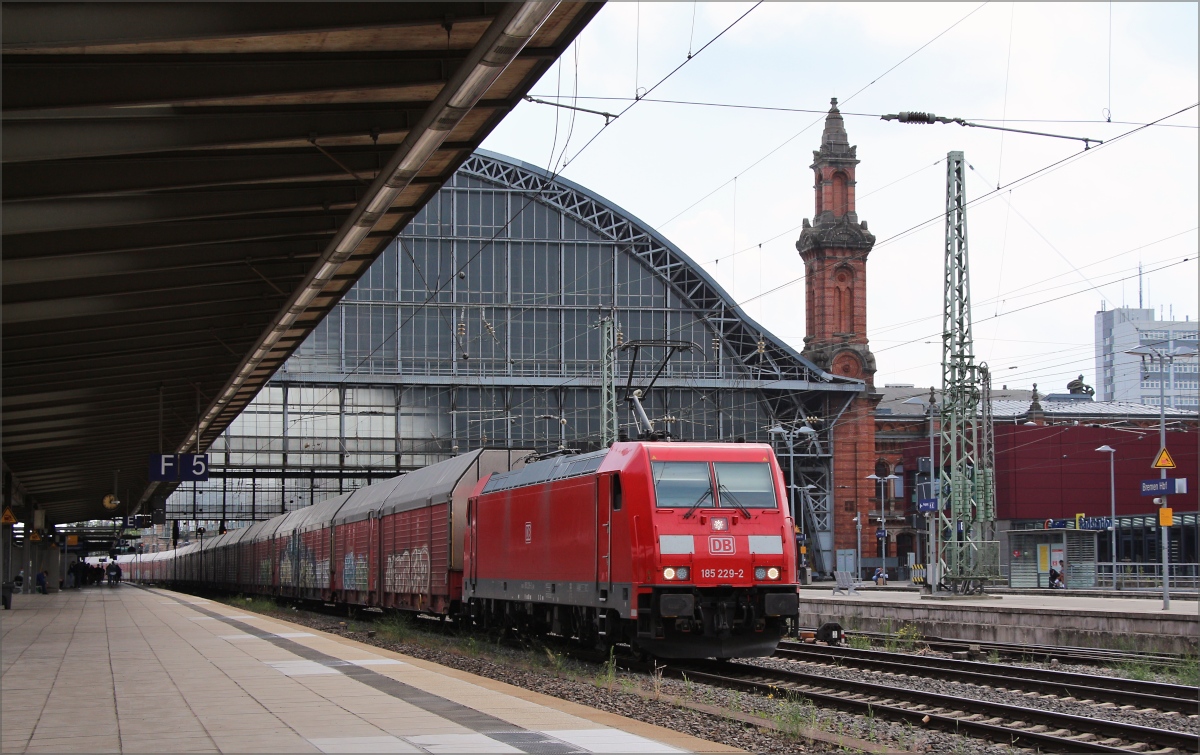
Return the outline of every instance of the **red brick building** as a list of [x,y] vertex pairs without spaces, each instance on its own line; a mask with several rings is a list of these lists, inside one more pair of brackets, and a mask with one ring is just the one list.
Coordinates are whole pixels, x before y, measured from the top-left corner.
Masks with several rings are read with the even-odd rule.
[[[855,516],[863,514],[862,565],[871,567],[880,554],[876,531],[882,518],[887,524],[886,555],[890,566],[903,565],[909,552],[923,559],[924,523],[916,513],[916,483],[929,477],[917,475],[921,457],[928,457],[929,424],[924,410],[930,391],[908,386],[875,390],[876,363],[868,345],[866,313],[867,258],[876,240],[855,210],[857,148],[851,144],[835,99],[826,119],[819,149],[813,152],[815,206],[812,221],[805,219],[796,247],[804,263],[806,327],[803,355],[828,372],[864,380],[869,388],[837,417],[833,428],[832,506],[835,550],[848,551],[859,547]],[[1110,509],[1108,456],[1093,449],[1105,444],[1118,449],[1116,461],[1118,516],[1151,512],[1152,503],[1135,492],[1137,479],[1157,476],[1145,468],[1146,458],[1157,452],[1157,408],[1121,402],[1093,402],[1090,395],[1055,394],[1038,401],[1036,391],[1008,390],[1006,386],[994,392],[998,520],[1002,530],[1023,519],[1071,518],[1078,513],[1104,517]],[[1179,454],[1180,476],[1189,477],[1190,494],[1178,503],[1191,512],[1196,509],[1197,414],[1177,411],[1167,413],[1172,421],[1170,447]],[[1184,552],[1196,553],[1196,533],[1185,534]],[[868,475],[900,477],[881,489]]]

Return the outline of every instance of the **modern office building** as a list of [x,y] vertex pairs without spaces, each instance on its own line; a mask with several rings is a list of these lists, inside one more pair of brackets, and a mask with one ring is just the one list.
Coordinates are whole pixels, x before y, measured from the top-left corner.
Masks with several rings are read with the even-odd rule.
[[1198,324],[1194,321],[1156,321],[1154,309],[1121,307],[1097,312],[1095,316],[1095,359],[1097,400],[1124,401],[1157,406],[1160,398],[1160,383],[1166,407],[1195,410],[1200,407],[1200,364],[1195,356],[1177,359],[1160,372],[1158,363],[1127,352],[1140,346],[1149,346],[1169,351],[1182,347],[1196,348],[1198,344]]

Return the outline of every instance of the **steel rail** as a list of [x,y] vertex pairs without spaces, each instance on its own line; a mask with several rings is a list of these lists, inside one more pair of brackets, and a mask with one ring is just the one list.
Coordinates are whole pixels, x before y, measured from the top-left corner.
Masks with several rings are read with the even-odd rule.
[[[1180,663],[1181,656],[1167,653],[1150,653],[1126,652],[1096,648],[1020,644],[944,638],[933,636],[925,636],[918,641],[932,649],[951,650],[966,650],[975,646],[985,653],[994,651],[1002,656],[1044,660],[1055,659],[1085,664],[1101,664],[1131,662],[1164,666]],[[877,639],[893,638],[895,634],[857,631],[848,634]]]
[[[890,685],[814,676],[739,663],[696,662],[658,667],[663,674],[778,697],[789,692],[821,704],[878,716],[882,715],[922,725],[1024,747],[1035,747],[1045,751],[1079,753],[1131,752],[1118,743],[1140,743],[1187,752],[1200,751],[1200,736],[1192,734],[1010,705],[906,689]],[[1016,728],[1003,722],[1024,722],[1031,728]],[[1039,732],[1033,727],[1048,727]]]
[[1143,708],[1192,714],[1200,713],[1200,689],[1189,686],[968,661],[926,657],[878,651],[805,645],[796,643],[782,643],[775,655],[779,658],[866,668],[897,674],[917,674],[924,677],[1006,688],[1017,686],[1027,690],[1125,705],[1136,705]]

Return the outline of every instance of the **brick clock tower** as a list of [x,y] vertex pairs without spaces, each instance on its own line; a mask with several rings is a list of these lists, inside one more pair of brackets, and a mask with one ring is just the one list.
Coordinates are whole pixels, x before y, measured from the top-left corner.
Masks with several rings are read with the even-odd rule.
[[[856,146],[850,146],[842,117],[834,98],[812,166],[815,176],[815,214],[811,223],[806,218],[796,246],[805,265],[806,327],[803,355],[825,370],[838,375],[865,380],[869,391],[853,401],[833,429],[833,453],[832,488],[836,550],[854,550],[858,544],[854,515],[864,513],[862,559],[878,558],[878,514],[866,520],[870,512],[880,512],[878,484],[865,477],[876,472],[874,409],[880,397],[872,391],[876,365],[866,337],[866,259],[876,239],[859,220],[855,208]],[[831,406],[827,416],[836,416],[837,408]]]

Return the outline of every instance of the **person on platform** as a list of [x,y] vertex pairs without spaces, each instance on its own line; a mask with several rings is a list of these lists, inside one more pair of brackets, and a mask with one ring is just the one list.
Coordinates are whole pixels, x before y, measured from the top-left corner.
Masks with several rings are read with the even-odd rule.
[[1060,566],[1060,562],[1055,562],[1049,572],[1049,586],[1053,589],[1063,589],[1065,586],[1062,578],[1062,574],[1057,567]]
[[887,572],[881,566],[876,568],[873,579],[876,584],[880,586],[886,586],[888,578]]
[[47,585],[47,572],[43,570],[36,573],[35,581],[37,592],[41,594],[48,594]]

